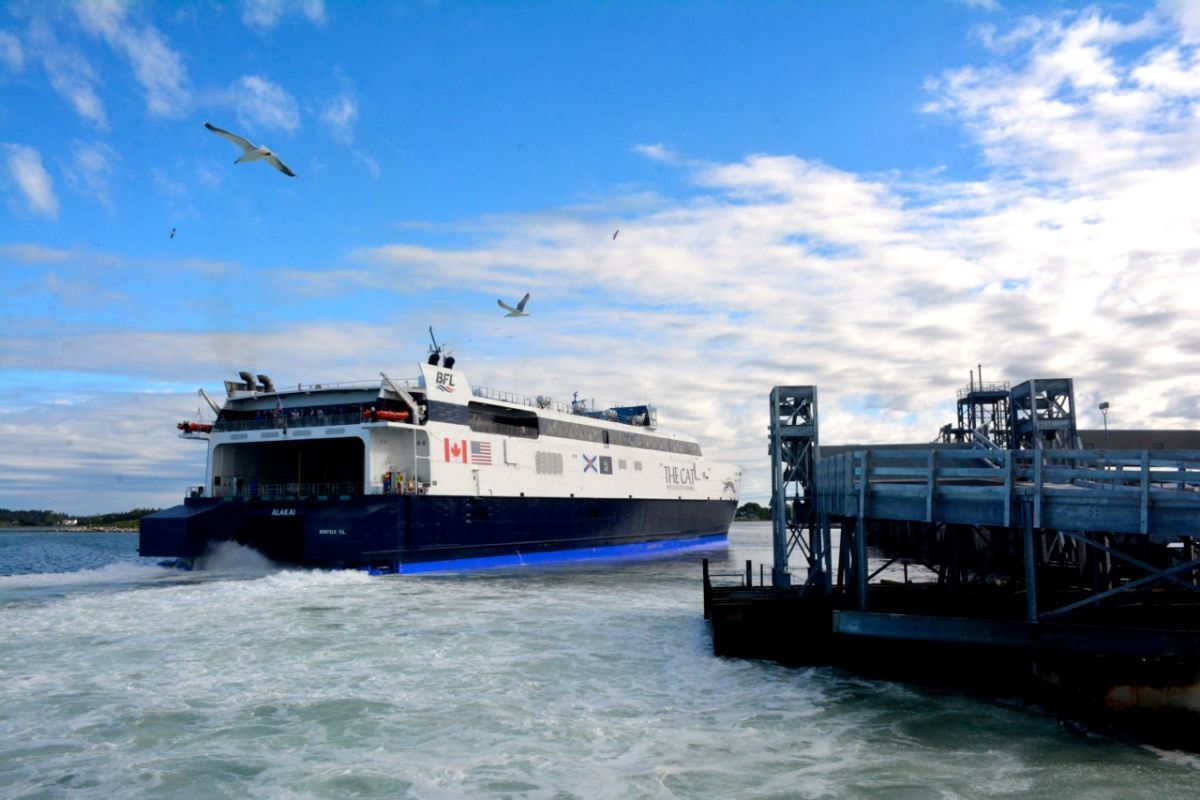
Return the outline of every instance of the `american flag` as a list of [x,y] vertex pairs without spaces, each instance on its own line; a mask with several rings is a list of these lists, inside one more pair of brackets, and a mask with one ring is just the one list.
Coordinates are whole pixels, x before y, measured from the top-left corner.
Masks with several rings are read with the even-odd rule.
[[470,444],[470,459],[471,463],[486,465],[492,465],[491,457],[492,453],[490,443],[472,441]]

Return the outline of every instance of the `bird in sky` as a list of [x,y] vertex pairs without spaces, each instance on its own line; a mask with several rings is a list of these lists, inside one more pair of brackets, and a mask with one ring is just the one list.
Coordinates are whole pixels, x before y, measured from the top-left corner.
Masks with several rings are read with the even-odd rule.
[[295,173],[282,162],[277,156],[264,146],[258,146],[239,136],[205,122],[205,128],[241,147],[244,153],[233,163],[240,163],[263,159],[285,175],[295,178]]
[[527,303],[530,298],[530,293],[526,293],[522,299],[518,303],[515,308],[507,304],[502,300],[496,300],[499,306],[507,311],[506,317],[516,317],[529,316],[528,312],[524,310]]
[[615,240],[620,232],[618,228],[612,235],[612,239]]
[[171,239],[175,238],[176,232],[176,228],[172,228],[171,233],[170,231],[169,238],[172,238]]

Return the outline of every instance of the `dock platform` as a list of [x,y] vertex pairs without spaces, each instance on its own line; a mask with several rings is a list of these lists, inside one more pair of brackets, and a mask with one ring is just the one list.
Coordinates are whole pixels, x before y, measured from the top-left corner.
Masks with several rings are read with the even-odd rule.
[[[704,604],[718,655],[773,659],[789,664],[834,664],[876,674],[1024,692],[1077,716],[1136,731],[1165,744],[1200,749],[1200,564],[1195,542],[1200,532],[1200,450],[1095,450],[1082,448],[1075,428],[1073,386],[1068,378],[1020,383],[1004,399],[994,383],[978,393],[993,415],[973,428],[947,426],[943,440],[925,445],[820,447],[818,435],[816,386],[775,387],[770,397],[774,540],[770,580],[753,585],[753,565],[736,578],[704,574]],[[973,394],[959,392],[960,418],[977,419],[961,410]]]

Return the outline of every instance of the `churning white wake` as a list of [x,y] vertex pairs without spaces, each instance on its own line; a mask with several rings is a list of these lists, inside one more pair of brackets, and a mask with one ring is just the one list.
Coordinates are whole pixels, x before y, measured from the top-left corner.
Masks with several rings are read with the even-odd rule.
[[279,570],[279,566],[253,548],[229,540],[212,543],[205,554],[195,560],[193,570],[234,575],[263,575]]

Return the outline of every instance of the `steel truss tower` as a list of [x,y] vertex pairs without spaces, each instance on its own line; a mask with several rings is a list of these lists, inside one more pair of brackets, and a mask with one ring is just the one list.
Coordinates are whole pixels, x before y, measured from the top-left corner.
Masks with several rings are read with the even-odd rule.
[[829,526],[818,523],[815,500],[815,466],[818,449],[817,389],[813,386],[776,386],[770,393],[770,450],[772,473],[772,507],[774,558],[771,584],[778,589],[790,589],[793,583],[788,561],[794,551],[799,550],[806,560],[807,574],[803,586],[825,593],[831,592],[831,563]]
[[1031,379],[1013,387],[1010,396],[1012,449],[1074,449],[1078,447],[1073,382],[1070,378]]
[[962,437],[961,441],[972,442],[972,433],[978,431],[1001,449],[1008,449],[1010,445],[1010,387],[1007,382],[984,384],[980,382],[977,387],[974,383],[968,388],[959,390],[957,398],[958,428]]

